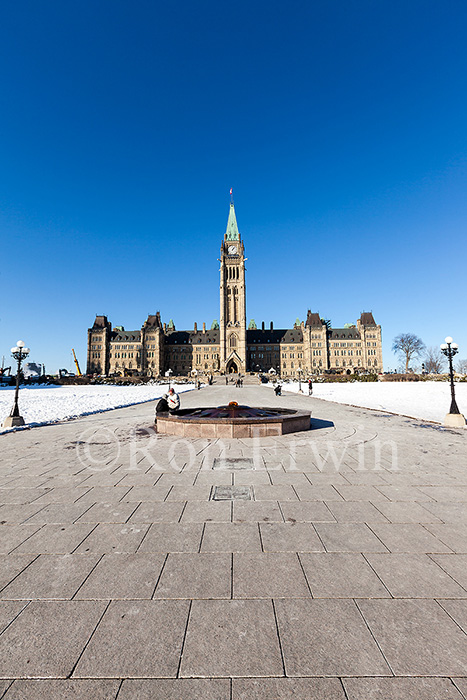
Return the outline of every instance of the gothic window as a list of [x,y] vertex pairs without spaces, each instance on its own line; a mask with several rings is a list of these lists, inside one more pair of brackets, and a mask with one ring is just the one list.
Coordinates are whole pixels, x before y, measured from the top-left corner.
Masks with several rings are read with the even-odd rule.
[[233,348],[237,347],[237,336],[234,334],[233,333],[230,337],[230,347]]

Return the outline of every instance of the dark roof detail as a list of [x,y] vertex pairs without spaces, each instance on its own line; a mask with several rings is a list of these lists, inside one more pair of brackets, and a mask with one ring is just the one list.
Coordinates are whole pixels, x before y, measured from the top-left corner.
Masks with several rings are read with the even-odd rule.
[[113,330],[111,337],[111,342],[141,342],[141,334],[139,330],[135,331],[129,331]]
[[360,320],[362,325],[365,326],[371,326],[375,327],[377,325],[374,319],[372,312],[362,312],[361,315]]
[[108,327],[109,323],[106,315],[96,315],[96,318],[92,327],[93,329],[104,328]]
[[220,344],[220,331],[217,329],[212,329],[205,332],[192,330],[188,331],[176,331],[170,332],[165,335],[165,342],[167,345],[200,344]]
[[160,312],[159,311],[154,315],[148,315],[148,319],[144,322],[143,327],[158,328],[162,329],[162,325],[160,316]]
[[355,329],[343,328],[342,329],[336,328],[338,329],[333,329],[328,333],[328,337],[333,340],[338,339],[360,339],[361,337],[359,332]]
[[251,330],[247,330],[246,334],[247,338],[247,344],[256,344],[273,343],[277,344],[282,343],[303,343],[303,334],[301,328],[295,328],[293,329],[283,329],[263,330],[259,329]]
[[311,310],[308,310],[307,315],[306,326],[314,327],[318,327],[321,328],[323,324],[322,323],[320,317],[318,313],[312,313]]

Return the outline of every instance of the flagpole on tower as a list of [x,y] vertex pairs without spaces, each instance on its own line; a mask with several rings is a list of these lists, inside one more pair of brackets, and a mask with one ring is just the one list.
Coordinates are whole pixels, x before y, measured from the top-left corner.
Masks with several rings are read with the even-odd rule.
[[233,202],[233,188],[230,188],[230,203],[232,206]]

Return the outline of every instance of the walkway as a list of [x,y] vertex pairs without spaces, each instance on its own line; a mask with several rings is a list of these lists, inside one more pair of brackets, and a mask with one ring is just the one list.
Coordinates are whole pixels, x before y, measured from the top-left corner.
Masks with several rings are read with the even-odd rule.
[[183,406],[218,405],[233,399],[246,404],[309,408],[313,414],[313,431],[280,437],[210,442],[156,436],[152,428],[154,404],[145,404],[64,423],[1,436],[0,511],[0,698],[63,700],[293,700],[460,700],[467,695],[467,432],[449,431],[421,422],[290,394],[277,398],[268,386],[227,387],[216,385],[182,396]]

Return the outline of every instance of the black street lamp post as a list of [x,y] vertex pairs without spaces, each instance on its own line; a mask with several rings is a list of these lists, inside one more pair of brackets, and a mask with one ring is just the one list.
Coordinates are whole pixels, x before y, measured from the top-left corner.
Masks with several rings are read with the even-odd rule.
[[19,394],[19,386],[21,371],[21,365],[23,361],[28,355],[30,351],[25,345],[23,341],[20,340],[15,347],[11,348],[11,353],[14,359],[17,360],[16,386],[15,391],[14,405],[10,414],[4,421],[2,428],[21,426],[25,424],[24,418],[20,415],[18,402]]
[[460,412],[456,402],[455,391],[453,365],[452,359],[458,352],[458,345],[454,343],[452,337],[449,336],[445,338],[445,343],[441,344],[440,348],[444,355],[448,358],[449,364],[450,381],[451,389],[451,403],[450,410],[445,419],[445,425],[449,427],[461,427],[467,425],[464,417]]

